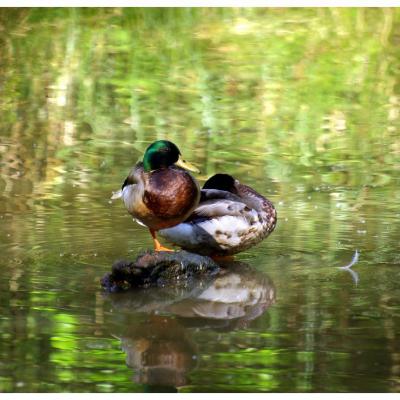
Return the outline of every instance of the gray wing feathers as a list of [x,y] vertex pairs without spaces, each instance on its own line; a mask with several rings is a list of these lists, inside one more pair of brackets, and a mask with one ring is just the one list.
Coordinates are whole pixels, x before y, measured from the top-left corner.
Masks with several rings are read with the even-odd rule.
[[235,201],[219,199],[220,200],[210,200],[202,202],[198,207],[194,210],[193,215],[200,217],[212,218],[215,217],[220,217],[228,215],[233,216],[243,216],[243,213],[248,210],[247,206],[244,203]]
[[202,189],[201,192],[201,197],[200,202],[202,203],[203,201],[217,199],[224,199],[233,201],[242,202],[241,198],[238,196],[232,193],[223,190],[213,189]]

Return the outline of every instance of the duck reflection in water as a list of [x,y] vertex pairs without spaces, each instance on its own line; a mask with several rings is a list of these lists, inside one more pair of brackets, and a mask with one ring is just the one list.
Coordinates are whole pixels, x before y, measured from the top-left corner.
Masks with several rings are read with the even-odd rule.
[[119,339],[121,343],[122,350],[126,353],[126,364],[131,368],[135,370],[134,381],[137,383],[146,384],[163,391],[167,390],[171,387],[178,387],[186,384],[186,372],[192,370],[196,364],[196,355],[197,351],[196,346],[190,338],[189,333],[175,318],[151,315],[148,318],[136,324],[132,323]]
[[112,333],[121,341],[122,349],[126,354],[127,365],[135,370],[134,380],[138,383],[149,385],[149,389],[159,391],[168,390],[188,384],[188,373],[196,367],[201,349],[195,342],[197,328],[203,331],[209,329],[227,332],[245,328],[254,320],[262,315],[275,301],[276,291],[269,277],[243,262],[226,262],[218,275],[210,282],[200,282],[184,289],[171,287],[161,288],[152,288],[107,295],[113,310]]

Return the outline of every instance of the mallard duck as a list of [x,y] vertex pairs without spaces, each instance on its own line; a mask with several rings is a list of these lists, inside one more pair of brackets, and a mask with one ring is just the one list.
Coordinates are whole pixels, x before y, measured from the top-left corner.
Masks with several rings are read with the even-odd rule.
[[277,215],[274,204],[250,187],[240,183],[238,180],[227,174],[216,174],[206,181],[201,192],[200,203],[190,216],[183,222],[175,226],[159,231],[160,236],[184,249],[204,255],[208,255],[220,257],[229,256],[247,249],[263,240],[274,230],[277,220]]
[[162,246],[157,239],[156,232],[161,229],[169,228],[186,220],[197,206],[200,198],[200,188],[194,177],[184,169],[198,172],[198,170],[182,158],[178,147],[172,142],[165,140],[160,140],[153,143],[147,148],[142,161],[137,163],[130,172],[123,184],[121,190],[113,194],[112,198],[122,198],[128,211],[138,223],[149,228],[154,244],[155,251],[169,251],[170,249]]

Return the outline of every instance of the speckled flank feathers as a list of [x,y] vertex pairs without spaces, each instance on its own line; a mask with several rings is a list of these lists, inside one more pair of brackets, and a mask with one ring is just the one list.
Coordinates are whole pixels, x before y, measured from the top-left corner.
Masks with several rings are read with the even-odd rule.
[[202,189],[200,204],[186,221],[174,227],[162,230],[158,233],[171,242],[185,249],[205,255],[217,255],[221,256],[230,255],[246,250],[263,240],[274,230],[277,220],[277,213],[272,203],[267,199],[248,186],[241,184],[236,180],[231,191],[212,189]]

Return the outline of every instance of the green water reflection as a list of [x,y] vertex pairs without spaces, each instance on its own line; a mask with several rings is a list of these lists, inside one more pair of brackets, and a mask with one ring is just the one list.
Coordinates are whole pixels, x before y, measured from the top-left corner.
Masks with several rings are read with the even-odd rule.
[[[400,80],[400,12],[396,9],[109,9],[0,9],[0,392],[44,392],[217,391],[367,391],[398,392],[400,388],[400,257],[399,253],[400,223]],[[138,251],[151,245],[150,235],[130,220],[121,203],[110,203],[111,191],[118,189],[128,171],[152,140],[165,137],[177,143],[185,157],[201,167],[200,182],[215,172],[226,171],[269,197],[276,205],[279,218],[275,232],[264,243],[239,255],[243,270],[227,282],[242,284],[230,289],[233,294],[273,292],[273,301],[247,305],[245,296],[232,305],[229,296],[203,298],[211,288],[200,288],[194,293],[145,293],[133,299],[109,299],[100,289],[99,280],[115,259],[135,257]],[[357,286],[348,272],[334,268],[348,263],[357,248],[360,252]]]

